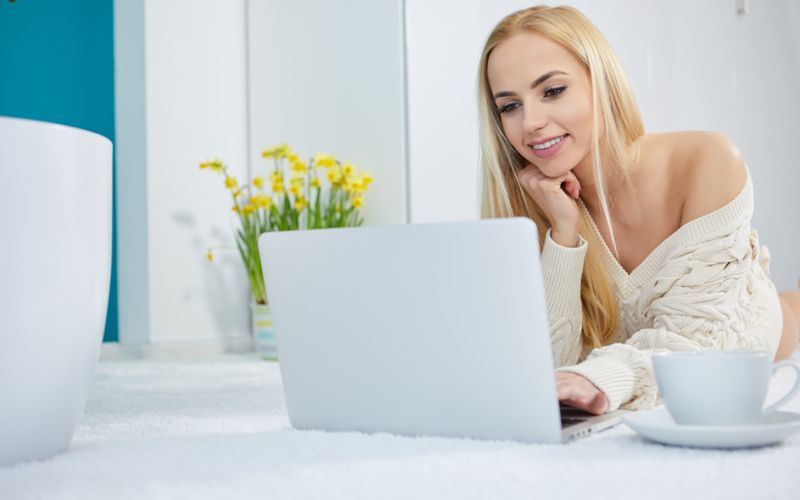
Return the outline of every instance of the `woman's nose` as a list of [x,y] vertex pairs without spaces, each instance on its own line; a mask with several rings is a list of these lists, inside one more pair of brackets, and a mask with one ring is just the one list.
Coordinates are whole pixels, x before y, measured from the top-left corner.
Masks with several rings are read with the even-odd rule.
[[532,133],[542,128],[546,123],[546,117],[542,110],[530,105],[524,107],[523,124],[524,133]]

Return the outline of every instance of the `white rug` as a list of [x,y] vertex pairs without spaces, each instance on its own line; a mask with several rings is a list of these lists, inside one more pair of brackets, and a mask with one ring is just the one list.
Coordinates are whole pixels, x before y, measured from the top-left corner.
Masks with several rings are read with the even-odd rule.
[[[0,469],[0,500],[49,499],[185,499],[228,498],[232,499],[295,498],[390,499],[447,498],[470,499],[514,498],[637,499],[800,499],[800,435],[774,447],[740,451],[682,449],[646,442],[622,425],[593,437],[564,446],[436,438],[412,438],[381,434],[305,432],[291,429],[285,410],[278,366],[251,355],[228,355],[200,361],[111,361],[100,363],[87,410],[69,451],[50,460]],[[789,370],[775,376],[773,394],[782,393],[793,380]],[[800,397],[785,409],[800,412]]]

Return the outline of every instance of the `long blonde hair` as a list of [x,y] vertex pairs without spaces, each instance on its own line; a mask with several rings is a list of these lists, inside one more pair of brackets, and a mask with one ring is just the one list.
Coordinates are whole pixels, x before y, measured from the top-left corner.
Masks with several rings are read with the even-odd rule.
[[[538,33],[562,45],[578,59],[590,75],[592,94],[592,164],[602,211],[611,235],[614,252],[618,254],[608,209],[603,164],[632,188],[631,176],[639,160],[638,139],[645,133],[636,102],[620,64],[608,42],[596,27],[579,10],[566,6],[553,7],[537,6],[515,12],[502,19],[488,37],[481,56],[478,79],[481,158],[481,218],[528,216],[538,227],[541,252],[546,232],[552,226],[544,212],[524,191],[518,181],[516,172],[528,163],[513,147],[505,136],[488,82],[487,65],[490,54],[497,45],[511,36],[521,32]],[[581,298],[583,309],[582,335],[584,345],[598,347],[610,343],[618,326],[619,316],[615,295],[599,254],[599,243],[593,235],[586,216],[581,216],[579,232],[589,243],[581,281]]]

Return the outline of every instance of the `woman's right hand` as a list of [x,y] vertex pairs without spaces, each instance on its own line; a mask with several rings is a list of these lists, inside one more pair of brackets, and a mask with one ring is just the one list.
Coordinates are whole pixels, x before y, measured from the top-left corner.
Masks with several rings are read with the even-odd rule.
[[547,177],[532,163],[517,172],[518,180],[525,191],[545,213],[552,225],[551,236],[555,242],[563,246],[574,247],[578,245],[578,233],[580,218],[580,212],[576,200],[579,196],[581,187],[576,176],[570,171],[560,177],[554,178]]

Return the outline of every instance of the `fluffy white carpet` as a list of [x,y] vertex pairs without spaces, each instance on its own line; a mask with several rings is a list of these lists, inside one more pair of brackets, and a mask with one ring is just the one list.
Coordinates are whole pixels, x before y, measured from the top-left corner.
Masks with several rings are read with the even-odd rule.
[[[412,438],[381,434],[305,432],[292,429],[287,418],[277,364],[259,360],[255,355],[228,355],[200,361],[108,361],[100,364],[84,417],[69,451],[49,460],[0,469],[0,500],[49,499],[146,499],[365,498],[448,498],[471,499],[511,498],[642,499],[655,498],[800,499],[800,435],[777,446],[745,451],[723,451],[674,448],[646,442],[622,425],[591,438],[563,446],[436,438]],[[772,395],[783,393],[793,380],[789,370],[775,376]],[[785,409],[800,412],[800,397]]]

